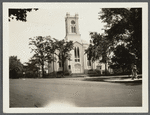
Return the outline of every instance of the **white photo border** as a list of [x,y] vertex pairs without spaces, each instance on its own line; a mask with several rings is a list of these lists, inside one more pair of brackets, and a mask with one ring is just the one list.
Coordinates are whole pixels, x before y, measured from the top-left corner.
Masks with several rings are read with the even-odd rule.
[[[4,77],[3,78],[3,112],[6,113],[147,113],[148,111],[148,64],[148,3],[146,2],[134,2],[136,3],[130,2],[117,2],[113,3],[99,2],[89,3],[91,2],[85,3],[80,2],[78,3],[65,3],[55,3],[37,2],[39,3],[33,2],[22,2],[24,3],[18,2],[9,2],[5,3],[4,1],[3,6],[3,76],[6,76]],[[50,4],[98,4],[102,7],[100,8],[122,8],[128,6],[128,7],[137,8],[142,8],[142,41],[142,73],[144,77],[143,76],[142,87],[142,107],[95,107],[89,108],[83,107],[77,108],[79,107],[73,108],[74,107],[67,109],[69,108],[64,108],[59,110],[56,108],[48,109],[50,108],[9,108],[9,61],[9,38],[8,13],[8,9],[11,8],[34,8],[32,7],[40,8],[44,8],[45,5],[49,5]]]

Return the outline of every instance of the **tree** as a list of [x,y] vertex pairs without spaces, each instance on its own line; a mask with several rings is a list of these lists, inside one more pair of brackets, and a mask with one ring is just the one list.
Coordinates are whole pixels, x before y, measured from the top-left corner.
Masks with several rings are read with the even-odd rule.
[[20,73],[22,72],[23,68],[23,66],[21,62],[19,61],[21,60],[16,57],[18,56],[10,56],[9,59],[9,70],[10,78],[16,78],[20,77],[19,74]]
[[45,37],[39,36],[33,38],[29,38],[30,40],[29,45],[32,47],[30,47],[32,51],[33,53],[34,51],[34,54],[32,58],[32,59],[36,59],[37,63],[38,61],[41,66],[42,73],[42,77],[44,77],[44,62],[49,61],[47,62],[51,62],[53,60],[52,56],[53,57],[50,50],[51,42],[52,41],[50,36]]
[[9,21],[11,21],[11,19],[14,19],[14,16],[17,21],[18,21],[18,20],[26,22],[27,20],[26,21],[27,13],[28,12],[30,12],[34,10],[37,11],[38,9],[39,8],[35,8],[31,9],[33,8],[30,8],[26,9],[9,9]]
[[54,72],[54,63],[56,61],[56,57],[54,56],[58,47],[57,44],[58,40],[54,38],[52,40],[51,38],[49,44],[46,48],[46,51],[48,55],[48,63],[49,63],[53,62],[53,74]]
[[129,71],[131,70],[131,64],[134,63],[135,59],[136,61],[136,57],[130,53],[128,48],[124,46],[124,44],[120,45],[119,45],[115,48],[114,52],[114,56],[112,58],[112,63],[110,67],[114,69],[117,69],[122,68],[123,74],[125,71],[125,69]]
[[[24,66],[24,72],[26,72],[27,77],[33,77],[31,78],[35,77],[34,78],[37,77],[38,77],[39,73],[40,67],[38,60],[35,58],[36,59],[31,58],[29,61],[29,62],[26,63],[26,66]],[[31,75],[31,73],[32,73],[32,74]],[[30,75],[29,76],[29,74],[30,74]]]
[[109,42],[104,35],[101,35],[95,32],[92,32],[90,33],[91,37],[90,44],[88,48],[85,53],[87,53],[88,59],[89,60],[91,60],[93,62],[97,60],[99,60],[101,62],[105,63],[105,75],[106,73],[106,69],[107,71],[106,67],[108,59],[109,52],[110,48],[109,50],[110,43]]
[[58,41],[56,42],[57,46],[57,51],[58,49],[59,53],[55,53],[58,57],[60,62],[61,61],[62,62],[63,72],[64,74],[64,64],[66,60],[72,60],[70,59],[71,55],[70,52],[73,48],[73,42],[72,41],[68,41],[70,42],[63,40]]
[[103,8],[100,13],[100,19],[106,24],[104,29],[108,39],[113,44],[120,42],[120,40],[126,44],[126,47],[128,47],[129,51],[130,52],[135,55],[138,59],[138,60],[136,63],[140,69],[141,71],[142,69],[142,8],[132,8],[128,9],[124,8]]

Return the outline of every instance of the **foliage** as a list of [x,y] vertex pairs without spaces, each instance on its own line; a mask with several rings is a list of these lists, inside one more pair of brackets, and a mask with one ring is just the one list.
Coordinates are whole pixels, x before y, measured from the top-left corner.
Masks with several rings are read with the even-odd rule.
[[100,13],[100,19],[105,23],[106,23],[104,30],[105,30],[105,34],[110,42],[113,44],[120,42],[120,40],[126,44],[126,47],[128,47],[129,51],[130,52],[136,56],[137,58],[138,59],[136,63],[140,69],[141,71],[142,69],[142,8],[132,8],[128,9],[124,8],[103,8],[101,12]]
[[58,57],[60,59],[58,60],[62,62],[63,71],[64,73],[64,64],[66,60],[72,60],[70,59],[71,55],[70,52],[73,48],[73,42],[71,41],[59,40],[61,41],[57,41],[56,43],[57,49],[59,52],[59,54],[55,53]]
[[34,9],[29,8],[27,9],[9,9],[9,21],[11,21],[11,19],[14,19],[14,16],[17,21],[19,20],[24,22],[28,21],[26,19],[27,15],[27,12],[30,12],[34,10],[36,11],[39,9],[37,8],[32,8]]
[[48,55],[48,63],[49,63],[53,62],[53,76],[57,77],[56,76],[55,71],[54,69],[55,67],[54,68],[54,63],[57,59],[56,58],[55,54],[58,47],[57,46],[56,42],[58,42],[58,40],[54,38],[52,40],[51,38],[49,44],[46,48],[46,51]]
[[[73,49],[73,42],[71,41],[68,42],[63,40],[58,41],[58,40],[53,38],[53,39],[49,36],[46,37],[38,36],[34,38],[30,38],[30,42],[29,45],[33,46],[29,48],[33,49],[31,50],[34,51],[34,56],[33,54],[32,61],[33,59],[35,63],[40,65],[42,69],[42,77],[44,77],[44,62],[49,62],[47,63],[55,62],[56,60],[56,56],[55,58],[54,53],[57,57],[58,56],[60,62],[61,60],[63,67],[63,72],[64,70],[64,64],[67,59],[70,60],[70,56],[71,56],[69,52]],[[57,54],[57,49],[60,52],[58,53]]]
[[24,77],[27,78],[36,78],[37,76],[37,74],[32,71],[26,71],[26,73]]
[[25,77],[31,78],[35,78],[39,77],[39,73],[40,67],[39,63],[37,59],[30,59],[29,62],[26,63],[26,66],[24,66]]
[[105,63],[105,72],[106,70],[106,65],[109,58],[108,57],[110,50],[110,43],[104,35],[101,35],[95,32],[92,32],[91,34],[90,32],[91,38],[90,44],[88,48],[85,52],[86,53],[87,53],[88,60],[92,60],[93,62],[97,60],[99,60],[101,62]]
[[9,72],[10,76],[8,77],[13,78],[17,78],[21,75],[23,70],[23,66],[21,62],[19,61],[21,60],[16,57],[18,56],[10,56],[9,59]]
[[47,55],[46,59],[49,63],[54,62],[56,61],[56,57],[53,55],[55,54],[58,47],[56,43],[58,42],[58,40],[54,38],[52,39],[49,37],[46,42],[47,45],[46,46],[45,50],[47,54]]
[[32,51],[33,53],[34,51],[34,54],[32,58],[32,59],[36,60],[37,63],[41,66],[42,70],[42,77],[44,77],[44,62],[48,61],[49,62],[53,61],[54,59],[52,58],[54,58],[51,53],[51,48],[49,47],[52,47],[52,43],[51,45],[52,40],[50,36],[45,37],[39,36],[38,36],[34,38],[29,38],[30,40],[29,45],[32,47],[30,47]]
[[106,57],[105,52],[107,52],[108,46],[108,42],[104,37],[104,36],[99,34],[95,32],[94,33],[90,33],[91,37],[90,45],[89,46],[85,53],[87,53],[88,59],[88,60],[92,60],[93,62],[100,59],[101,56],[105,57],[105,55]]
[[28,63],[26,63],[27,65],[27,69],[30,70],[34,71],[34,72],[38,70],[39,70],[39,65],[40,67],[38,60],[36,59],[30,59]]
[[128,48],[127,48],[122,44],[123,45],[119,45],[115,48],[114,53],[114,55],[112,59],[112,65],[110,67],[114,69],[117,69],[122,68],[123,72],[123,74],[125,69],[131,70],[131,64],[134,63],[135,59],[136,61],[136,57],[130,53]]

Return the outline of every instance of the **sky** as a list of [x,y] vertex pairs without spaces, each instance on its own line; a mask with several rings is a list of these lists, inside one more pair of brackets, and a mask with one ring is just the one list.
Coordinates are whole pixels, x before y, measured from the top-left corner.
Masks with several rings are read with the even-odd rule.
[[27,62],[32,56],[31,50],[29,47],[29,38],[32,38],[36,36],[50,36],[53,38],[60,39],[58,40],[64,39],[66,33],[65,26],[65,17],[67,12],[71,14],[69,15],[74,15],[77,13],[79,16],[79,31],[81,35],[81,39],[85,40],[85,41],[89,42],[90,38],[89,34],[90,32],[94,32],[103,33],[102,29],[104,25],[98,18],[99,18],[100,6],[95,4],[77,4],[73,3],[75,4],[56,4],[42,5],[39,7],[35,7],[40,9],[38,10],[27,13],[27,22],[12,20],[9,23],[9,56],[17,56],[20,60],[22,63]]

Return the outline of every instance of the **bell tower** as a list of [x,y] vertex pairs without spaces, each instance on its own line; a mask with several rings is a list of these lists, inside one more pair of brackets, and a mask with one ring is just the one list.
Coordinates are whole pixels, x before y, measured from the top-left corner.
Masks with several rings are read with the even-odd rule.
[[71,16],[69,15],[71,14],[67,13],[65,18],[66,32],[65,40],[70,41],[71,40],[75,42],[76,41],[81,41],[80,37],[81,37],[80,33],[79,32],[79,27],[78,18],[78,14],[73,15],[75,16]]

